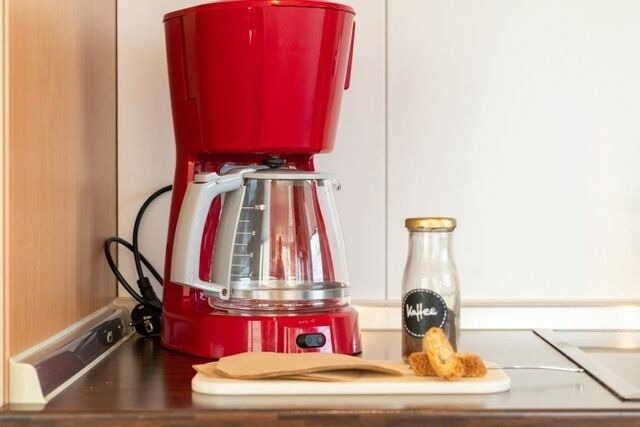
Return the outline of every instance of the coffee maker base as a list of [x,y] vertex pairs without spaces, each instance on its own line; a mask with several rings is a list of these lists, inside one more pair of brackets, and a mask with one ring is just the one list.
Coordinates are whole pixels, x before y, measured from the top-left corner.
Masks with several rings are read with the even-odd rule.
[[239,314],[214,309],[205,313],[192,314],[188,319],[165,312],[163,316],[162,345],[170,349],[203,357],[218,359],[224,356],[245,352],[276,352],[285,353],[318,352],[349,354],[359,354],[361,350],[361,342],[357,311],[351,307],[345,307],[336,310],[318,313],[275,315]]

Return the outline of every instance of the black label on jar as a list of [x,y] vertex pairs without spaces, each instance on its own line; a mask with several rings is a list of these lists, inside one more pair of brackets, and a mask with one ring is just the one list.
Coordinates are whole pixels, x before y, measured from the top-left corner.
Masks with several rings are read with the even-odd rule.
[[431,327],[438,327],[442,328],[446,323],[448,310],[445,302],[440,295],[430,290],[424,289],[413,289],[404,296],[402,308],[403,316],[403,328],[410,335],[421,339]]

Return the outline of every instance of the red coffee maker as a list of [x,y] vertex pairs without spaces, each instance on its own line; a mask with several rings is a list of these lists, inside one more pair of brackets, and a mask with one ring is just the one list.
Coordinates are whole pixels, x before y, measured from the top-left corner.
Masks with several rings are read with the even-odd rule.
[[300,352],[315,351],[355,354],[361,351],[357,312],[349,305],[347,272],[342,238],[332,195],[336,185],[332,177],[314,170],[313,155],[333,149],[343,89],[349,86],[354,30],[354,11],[348,6],[321,1],[301,0],[243,0],[210,3],[169,13],[164,18],[169,76],[176,146],[176,165],[167,244],[163,296],[162,343],[170,349],[212,358],[248,351]]

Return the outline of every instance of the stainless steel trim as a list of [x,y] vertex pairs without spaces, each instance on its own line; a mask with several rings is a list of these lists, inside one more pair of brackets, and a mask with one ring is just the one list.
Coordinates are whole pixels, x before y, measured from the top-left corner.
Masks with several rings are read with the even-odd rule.
[[231,298],[247,300],[277,301],[314,300],[336,299],[348,297],[348,288],[345,284],[337,282],[326,282],[321,284],[303,285],[298,283],[295,287],[275,286],[277,287],[243,288],[237,284],[231,284]]
[[248,179],[273,180],[330,180],[333,178],[330,174],[322,172],[312,172],[293,169],[262,169],[254,172],[245,173],[243,178]]
[[346,297],[348,294],[345,290],[337,289],[333,289],[329,290],[276,290],[232,291],[232,298],[257,300],[268,301],[284,301],[307,300],[312,300],[335,299]]
[[486,299],[465,299],[461,301],[461,307],[482,307],[529,308],[582,308],[603,307],[607,308],[630,307],[635,307],[640,306],[640,300],[636,299],[613,299],[609,300],[601,299],[597,300],[579,299],[562,299],[558,300],[544,299],[529,299],[525,300],[521,299],[498,300]]
[[568,372],[581,373],[585,372],[584,368],[561,367],[556,366],[534,365],[513,365],[511,366],[487,366],[487,369],[512,369],[535,370],[547,370]]
[[589,375],[622,400],[629,401],[640,401],[640,388],[630,383],[583,351],[573,343],[568,341],[554,330],[548,329],[543,330],[534,330],[534,333],[544,340],[572,361],[585,369]]

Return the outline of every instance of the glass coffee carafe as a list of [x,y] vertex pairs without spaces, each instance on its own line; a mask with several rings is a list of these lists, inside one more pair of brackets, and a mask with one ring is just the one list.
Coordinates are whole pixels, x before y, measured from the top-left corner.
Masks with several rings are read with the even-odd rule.
[[[254,311],[320,311],[348,305],[348,277],[344,245],[334,199],[334,189],[339,188],[329,174],[288,169],[263,169],[259,170],[246,170],[220,175],[210,173],[199,175],[187,191],[177,228],[172,271],[176,269],[176,263],[191,263],[193,270],[191,283],[183,284],[204,290],[214,308],[229,310]],[[224,197],[211,260],[211,276],[207,282],[194,275],[199,264],[199,248],[202,236],[198,231],[205,219],[212,199],[221,193]],[[198,263],[184,257],[198,255]],[[177,257],[176,250],[183,252]]]

